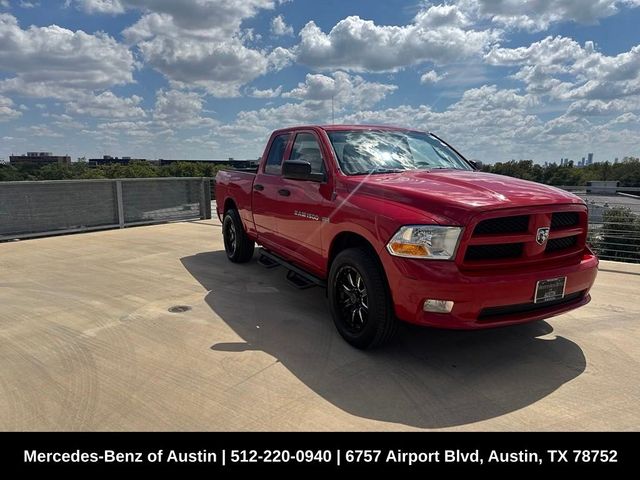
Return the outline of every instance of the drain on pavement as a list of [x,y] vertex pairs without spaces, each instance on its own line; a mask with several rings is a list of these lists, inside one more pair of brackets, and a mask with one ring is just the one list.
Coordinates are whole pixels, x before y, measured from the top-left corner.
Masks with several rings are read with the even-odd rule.
[[182,313],[191,310],[192,307],[184,305],[177,305],[169,308],[168,311],[172,313]]

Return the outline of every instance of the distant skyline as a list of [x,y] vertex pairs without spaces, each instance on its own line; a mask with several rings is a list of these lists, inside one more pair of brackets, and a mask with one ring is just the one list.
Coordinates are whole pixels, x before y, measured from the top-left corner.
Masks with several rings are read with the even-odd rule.
[[471,158],[487,163],[529,158],[541,164],[569,157],[576,162],[593,151],[595,162],[640,155],[640,0],[550,0],[543,2],[515,2],[511,0],[476,0],[375,2],[368,0],[223,0],[76,0],[46,1],[0,0],[0,158],[39,150],[76,157],[126,156],[148,158],[257,158],[270,130],[293,124],[331,123],[333,101],[336,123],[387,123],[434,131]]

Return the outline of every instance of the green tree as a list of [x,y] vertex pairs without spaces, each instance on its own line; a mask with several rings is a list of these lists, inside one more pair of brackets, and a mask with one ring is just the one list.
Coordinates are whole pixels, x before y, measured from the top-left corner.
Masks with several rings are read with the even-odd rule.
[[609,180],[619,181],[621,186],[635,187],[640,185],[640,160],[633,158],[628,158],[619,163],[601,162],[579,168],[574,167],[572,162],[567,165],[552,164],[545,166],[535,164],[530,160],[514,160],[507,162],[499,162],[493,165],[483,165],[482,171],[535,181],[546,184],[559,186],[576,185],[586,185],[588,181]]
[[73,171],[68,167],[63,165],[55,164],[49,164],[41,167],[36,173],[37,179],[40,180],[59,180],[70,179],[74,178]]
[[18,181],[27,180],[26,175],[13,166],[8,164],[0,164],[0,181]]
[[591,232],[591,243],[598,255],[605,260],[616,260],[636,263],[640,263],[640,217],[631,212],[628,208],[616,207],[605,211],[603,215],[603,224],[601,228]]

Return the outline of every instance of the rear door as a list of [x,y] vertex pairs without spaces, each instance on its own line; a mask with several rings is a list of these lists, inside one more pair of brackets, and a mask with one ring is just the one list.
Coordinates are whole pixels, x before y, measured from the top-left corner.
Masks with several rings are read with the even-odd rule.
[[301,264],[318,274],[323,274],[326,262],[323,254],[322,235],[322,229],[327,223],[331,208],[331,195],[332,191],[331,180],[327,174],[326,163],[328,152],[325,152],[315,131],[297,131],[286,159],[306,161],[311,164],[313,173],[324,173],[324,181],[297,180],[282,178],[278,190],[281,214],[278,218],[278,232],[282,246],[287,250],[287,254]]
[[277,249],[278,244],[277,231],[277,217],[282,210],[279,204],[281,197],[278,193],[282,182],[281,176],[282,162],[290,147],[291,133],[284,133],[272,137],[266,160],[259,169],[253,184],[252,201],[252,209],[259,241],[267,247]]

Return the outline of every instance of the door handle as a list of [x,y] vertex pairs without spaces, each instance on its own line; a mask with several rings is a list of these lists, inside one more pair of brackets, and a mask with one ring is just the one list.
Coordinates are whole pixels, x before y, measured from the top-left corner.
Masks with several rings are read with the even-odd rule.
[[291,192],[287,189],[282,189],[278,190],[279,195],[287,197],[291,195],[290,194]]
[[253,187],[254,189],[258,191],[262,191],[264,190],[264,186],[260,184],[255,184]]

